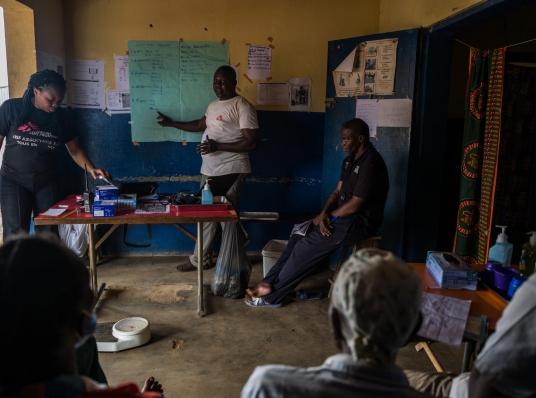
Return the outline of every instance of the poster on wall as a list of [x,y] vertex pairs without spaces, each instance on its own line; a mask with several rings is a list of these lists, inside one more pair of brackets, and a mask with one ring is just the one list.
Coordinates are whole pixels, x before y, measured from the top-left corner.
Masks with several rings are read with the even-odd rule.
[[306,112],[310,110],[311,96],[311,80],[308,78],[296,78],[298,77],[289,79],[289,110],[292,111]]
[[107,90],[107,109],[111,114],[118,113],[130,113],[130,94],[128,91],[116,90]]
[[281,83],[271,82],[269,83],[258,83],[257,86],[257,101],[256,101],[258,105],[287,105],[289,102],[289,83]]
[[363,93],[366,95],[390,95],[394,94],[394,86],[396,67],[396,59],[398,39],[394,38],[381,40],[371,41],[361,44],[364,48],[363,57],[361,61],[364,65],[364,88]]
[[363,72],[364,66],[360,61],[362,58],[364,46],[356,46],[350,53],[333,72],[333,79],[336,93],[336,97],[354,97],[363,94]]
[[336,97],[353,97],[361,95],[393,95],[396,69],[396,59],[398,40],[397,38],[388,39],[365,42],[361,43],[348,54],[348,55],[333,72],[333,80],[336,93]]
[[127,92],[129,91],[129,83],[128,60],[128,55],[114,55],[115,79],[115,88],[120,91]]
[[95,60],[75,60],[69,63],[68,72],[69,102],[72,107],[95,109],[105,109],[104,67],[103,61]]
[[247,76],[252,80],[265,80],[271,75],[272,49],[266,46],[258,46],[250,45],[248,49],[248,67]]

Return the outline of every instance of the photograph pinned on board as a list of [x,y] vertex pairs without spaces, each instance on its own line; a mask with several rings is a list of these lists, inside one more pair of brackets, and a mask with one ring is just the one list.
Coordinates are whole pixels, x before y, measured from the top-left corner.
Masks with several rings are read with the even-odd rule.
[[365,94],[370,95],[374,94],[374,84],[365,84],[364,86],[364,90]]
[[375,46],[371,46],[366,48],[366,56],[369,57],[375,57],[377,56],[378,48]]
[[366,71],[365,74],[365,84],[375,83],[375,79],[376,73],[375,71]]
[[289,85],[289,111],[309,111],[310,107],[311,97],[311,80],[308,78],[291,78],[288,83]]
[[365,70],[372,70],[376,69],[376,58],[367,58],[365,64]]

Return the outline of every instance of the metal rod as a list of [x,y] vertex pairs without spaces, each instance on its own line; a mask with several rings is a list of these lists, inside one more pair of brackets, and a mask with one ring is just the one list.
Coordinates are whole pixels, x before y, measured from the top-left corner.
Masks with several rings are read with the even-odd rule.
[[197,254],[198,264],[197,268],[198,272],[198,298],[198,316],[201,317],[205,316],[205,301],[203,289],[204,289],[203,282],[203,227],[203,222],[197,222]]
[[95,239],[94,228],[94,224],[88,224],[87,227],[88,236],[88,240],[89,248],[88,246],[89,262],[90,284],[92,290],[95,295],[97,294],[97,279],[96,260]]
[[95,245],[95,249],[98,249],[106,240],[121,224],[115,224],[111,226],[111,227],[98,241]]
[[175,228],[176,228],[187,237],[194,241],[194,243],[197,239],[196,236],[186,229],[186,228],[179,224],[173,224]]

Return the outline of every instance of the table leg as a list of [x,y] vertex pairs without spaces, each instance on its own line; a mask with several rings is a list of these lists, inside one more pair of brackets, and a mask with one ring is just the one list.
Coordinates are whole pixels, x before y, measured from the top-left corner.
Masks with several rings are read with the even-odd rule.
[[87,227],[88,235],[88,245],[89,263],[90,283],[91,289],[96,296],[98,293],[97,279],[96,260],[95,238],[94,225],[88,223]]
[[206,315],[205,306],[205,302],[203,280],[203,268],[204,264],[203,257],[203,222],[197,222],[197,254],[198,264],[197,268],[198,272],[198,295],[197,300],[198,304],[198,308],[197,310],[198,316],[202,317]]

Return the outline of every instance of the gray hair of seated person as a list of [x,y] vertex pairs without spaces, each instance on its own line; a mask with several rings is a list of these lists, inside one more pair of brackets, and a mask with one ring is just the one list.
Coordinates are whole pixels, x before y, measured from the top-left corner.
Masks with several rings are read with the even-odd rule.
[[352,356],[356,359],[364,359],[382,363],[394,361],[397,352],[408,340],[418,323],[420,310],[421,292],[420,279],[411,266],[406,264],[389,252],[376,249],[363,249],[354,254],[345,262],[337,276],[332,294],[330,311],[336,311],[341,334]]

